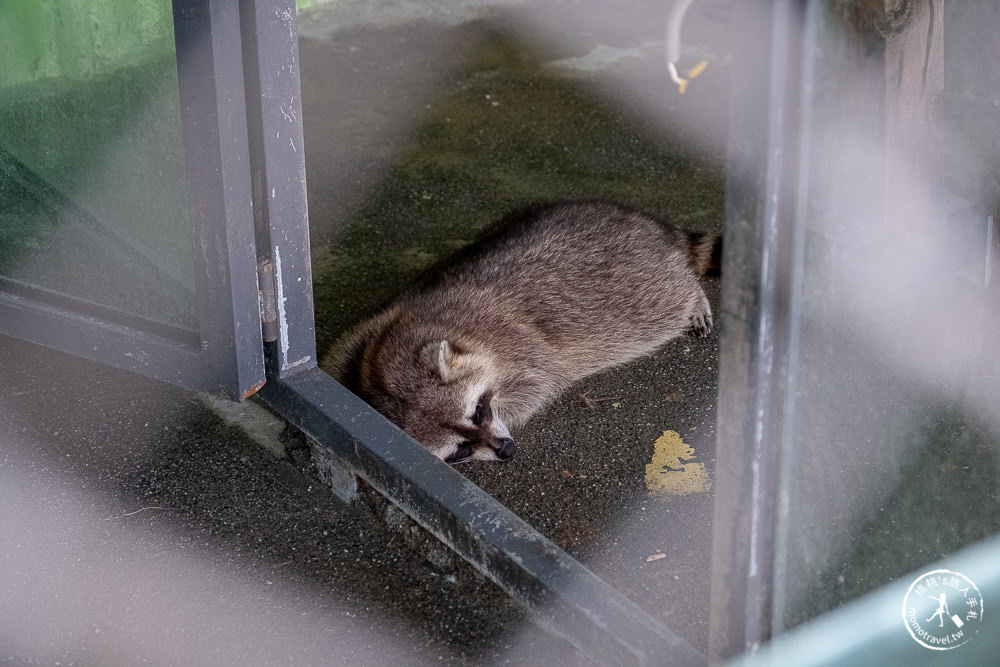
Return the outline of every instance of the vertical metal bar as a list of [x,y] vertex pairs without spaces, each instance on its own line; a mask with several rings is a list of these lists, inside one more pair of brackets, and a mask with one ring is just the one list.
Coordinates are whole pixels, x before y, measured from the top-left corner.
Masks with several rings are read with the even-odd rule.
[[[277,340],[268,353],[277,378],[315,367],[317,362],[314,328],[300,85],[294,0],[239,0],[242,33],[255,223],[258,258],[265,258],[273,262],[278,318]],[[296,298],[288,298],[289,291],[294,291]]]
[[781,453],[785,445],[784,418],[795,332],[794,301],[798,254],[796,231],[801,172],[801,101],[805,3],[761,0],[739,4],[734,21],[734,63],[727,191],[718,426],[716,502],[714,520],[709,660],[720,661],[758,647],[771,636],[774,616],[774,583]]
[[264,374],[252,220],[252,208],[238,8],[233,3],[220,0],[175,0],[173,7],[179,86],[188,182],[190,214],[194,230],[195,279],[199,301],[199,320],[203,349],[212,352],[204,358],[210,373],[220,378],[216,391],[227,398],[239,400],[253,393],[263,384]]

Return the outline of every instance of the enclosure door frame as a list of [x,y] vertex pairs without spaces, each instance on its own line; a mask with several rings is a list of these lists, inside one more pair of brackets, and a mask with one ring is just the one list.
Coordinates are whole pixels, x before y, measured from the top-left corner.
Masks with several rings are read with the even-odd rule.
[[192,389],[240,401],[258,390],[265,380],[254,242],[253,208],[247,126],[239,9],[236,3],[205,0],[173,0],[173,15],[181,120],[187,179],[199,331],[191,335],[108,310],[5,282],[0,285],[0,333]]

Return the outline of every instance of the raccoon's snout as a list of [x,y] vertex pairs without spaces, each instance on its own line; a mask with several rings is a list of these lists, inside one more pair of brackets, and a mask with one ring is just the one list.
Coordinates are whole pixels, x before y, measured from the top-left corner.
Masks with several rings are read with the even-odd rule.
[[462,443],[449,455],[444,458],[444,462],[455,465],[472,460],[499,461],[507,461],[515,454],[516,448],[513,438],[503,436],[488,444],[482,443],[477,445],[467,441]]
[[501,460],[506,460],[512,457],[516,450],[514,441],[510,438],[502,438],[497,441],[497,445],[494,449],[496,456]]

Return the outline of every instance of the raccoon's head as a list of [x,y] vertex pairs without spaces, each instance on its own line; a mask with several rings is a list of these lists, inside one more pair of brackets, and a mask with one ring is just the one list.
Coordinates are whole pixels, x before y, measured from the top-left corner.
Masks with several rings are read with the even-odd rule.
[[515,444],[497,409],[493,389],[495,370],[489,358],[463,349],[445,340],[438,340],[422,345],[406,363],[415,367],[409,378],[383,402],[375,399],[372,404],[398,426],[444,461],[454,464],[472,460],[507,460],[515,453]]

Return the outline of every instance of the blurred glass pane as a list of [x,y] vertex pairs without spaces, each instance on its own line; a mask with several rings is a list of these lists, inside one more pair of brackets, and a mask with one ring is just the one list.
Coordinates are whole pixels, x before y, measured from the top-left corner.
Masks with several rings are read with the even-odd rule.
[[37,295],[63,297],[191,332],[198,329],[193,273],[193,259],[170,0],[107,0],[76,2],[34,0],[0,4],[0,276],[6,279],[6,289],[26,289]]
[[996,359],[998,314],[996,284],[988,285],[986,265],[992,249],[989,229],[1000,201],[997,98],[1000,44],[994,32],[999,9],[973,3],[949,5],[945,12],[935,3],[917,4],[906,17],[891,16],[862,5],[841,3],[828,13],[816,10],[808,82],[804,161],[808,176],[798,220],[801,250],[793,328],[796,342],[783,421],[790,440],[782,462],[781,505],[775,586],[775,630],[791,628],[1000,531],[1000,420],[996,405],[1000,381]]

